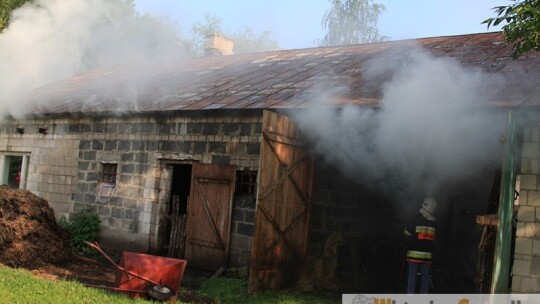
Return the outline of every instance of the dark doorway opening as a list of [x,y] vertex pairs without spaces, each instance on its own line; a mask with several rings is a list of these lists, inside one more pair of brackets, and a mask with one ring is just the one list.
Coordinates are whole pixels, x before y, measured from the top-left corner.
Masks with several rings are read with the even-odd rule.
[[[316,169],[310,231],[310,253],[315,254],[328,272],[323,277],[335,277],[334,283],[325,279],[322,289],[337,283],[337,290],[347,293],[367,292],[376,293],[406,293],[406,283],[407,265],[405,260],[406,246],[406,238],[402,232],[408,218],[418,213],[425,193],[421,192],[407,196],[397,195],[390,186],[385,188],[375,181],[358,181],[341,174],[338,169],[327,163],[319,162]],[[456,179],[441,181],[441,185],[433,191],[432,196],[436,197],[439,203],[436,213],[437,223],[437,239],[431,275],[430,293],[476,293],[485,291],[490,282],[493,254],[492,243],[485,244],[484,227],[476,222],[477,216],[496,213],[498,202],[498,186],[500,182],[500,168],[495,164]],[[337,233],[341,237],[339,242],[331,242]],[[327,257],[323,254],[328,250],[337,253]],[[313,277],[323,276],[310,273]],[[334,244],[334,248],[327,247]]]
[[439,191],[439,196],[445,201],[438,209],[438,234],[435,249],[434,266],[432,270],[432,291],[438,293],[480,293],[489,292],[489,286],[491,282],[491,275],[496,228],[490,235],[486,235],[486,229],[492,230],[494,228],[483,226],[476,221],[478,216],[497,214],[500,179],[500,168],[495,164],[493,167],[487,167],[475,175],[447,182],[444,188]]
[[167,256],[177,258],[184,258],[185,237],[187,213],[188,207],[188,202],[190,194],[191,182],[192,166],[189,164],[183,164],[181,165],[174,165],[173,170],[171,186],[171,193],[168,205],[168,210],[167,214],[169,227],[167,252]]

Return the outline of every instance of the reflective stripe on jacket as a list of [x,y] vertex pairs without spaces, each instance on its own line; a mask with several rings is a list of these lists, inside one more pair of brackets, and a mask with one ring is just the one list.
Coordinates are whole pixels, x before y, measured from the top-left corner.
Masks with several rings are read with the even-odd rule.
[[407,260],[418,261],[430,261],[432,258],[432,253],[430,252],[417,251],[413,250],[408,250],[407,253]]
[[405,230],[411,235],[408,238],[408,245],[406,259],[412,262],[418,262],[431,263],[433,256],[434,243],[436,236],[436,223],[425,218],[421,214],[417,214],[414,218],[410,220]]

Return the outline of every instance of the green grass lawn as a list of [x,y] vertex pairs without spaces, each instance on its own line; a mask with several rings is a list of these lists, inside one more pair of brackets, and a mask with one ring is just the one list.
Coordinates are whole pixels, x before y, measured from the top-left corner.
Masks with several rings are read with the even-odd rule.
[[[51,281],[36,277],[27,270],[4,267],[0,267],[0,303],[38,303],[42,304],[51,303],[75,303],[79,304],[104,303],[156,303],[151,301],[137,300],[131,299],[116,292],[87,287],[76,282],[66,281]],[[274,304],[335,303],[340,303],[341,299],[331,299],[327,297],[313,295],[290,291],[267,291],[248,295],[247,290],[247,281],[240,279],[230,278],[202,279],[200,288],[197,292],[213,297],[221,303],[265,303]]]
[[85,303],[89,304],[94,303],[98,304],[109,303],[152,303],[148,301],[138,300],[133,300],[117,293],[86,287],[78,283],[65,281],[55,282],[35,277],[33,274],[28,271],[20,269],[14,269],[7,267],[0,267],[0,303],[38,303],[42,304],[51,303]]
[[252,296],[247,293],[247,280],[228,278],[219,278],[217,279],[210,279],[202,282],[200,291],[219,300],[222,303],[257,303],[280,304],[298,304],[319,303],[323,304],[330,303],[341,303],[341,298],[331,298],[326,296],[309,294],[286,290],[274,291],[267,291],[255,293]]

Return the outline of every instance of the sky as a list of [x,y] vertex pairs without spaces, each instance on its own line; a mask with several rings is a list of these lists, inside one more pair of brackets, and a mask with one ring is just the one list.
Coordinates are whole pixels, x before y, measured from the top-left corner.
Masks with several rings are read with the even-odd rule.
[[[160,16],[166,16],[179,25],[183,34],[188,34],[193,23],[203,20],[204,14],[209,13],[222,18],[224,32],[236,32],[248,27],[259,33],[269,31],[273,39],[277,40],[284,49],[306,48],[316,46],[316,41],[324,36],[324,32],[321,26],[322,17],[330,5],[328,0],[277,0],[269,1],[233,0],[135,0],[137,10],[141,13],[148,13]],[[450,1],[424,0],[378,0],[377,3],[385,5],[386,9],[379,20],[379,28],[381,35],[386,36],[393,40],[497,31],[500,27],[487,29],[481,22],[486,19],[495,16],[492,7],[511,4],[510,0],[454,0]]]

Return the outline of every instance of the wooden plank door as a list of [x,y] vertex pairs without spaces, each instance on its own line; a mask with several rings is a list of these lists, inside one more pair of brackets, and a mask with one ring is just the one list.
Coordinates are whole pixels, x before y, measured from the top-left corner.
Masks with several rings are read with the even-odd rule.
[[188,203],[188,211],[185,252],[185,257],[190,267],[192,267],[214,271],[221,267],[227,267],[229,248],[232,205],[236,171],[236,166],[208,164],[193,164],[190,197]]
[[307,152],[303,145],[298,129],[289,117],[266,110],[263,115],[263,141],[261,146],[255,226],[254,230],[251,260],[251,268],[249,280],[249,291],[252,292],[263,289],[277,289],[291,286],[296,283],[296,273],[301,261],[305,257],[308,238],[309,221],[313,171],[313,159]]

